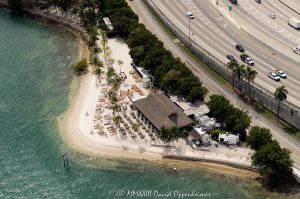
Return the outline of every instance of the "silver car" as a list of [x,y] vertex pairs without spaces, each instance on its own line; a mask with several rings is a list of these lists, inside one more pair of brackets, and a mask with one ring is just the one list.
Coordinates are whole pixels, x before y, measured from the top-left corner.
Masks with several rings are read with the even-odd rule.
[[268,72],[268,77],[274,80],[275,81],[280,81],[280,77],[275,73],[274,72],[270,72],[269,74]]
[[275,73],[281,78],[287,78],[286,72],[285,74],[282,70],[276,70]]

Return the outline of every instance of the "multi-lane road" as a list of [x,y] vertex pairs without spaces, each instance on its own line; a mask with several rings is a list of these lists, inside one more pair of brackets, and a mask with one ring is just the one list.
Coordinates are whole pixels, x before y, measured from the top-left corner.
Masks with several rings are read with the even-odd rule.
[[[277,0],[264,0],[260,5],[253,0],[239,0],[239,5],[234,5],[230,4],[229,0],[219,0],[216,6],[216,0],[197,1],[199,0],[179,0],[174,3],[174,0],[151,0],[175,25],[189,36],[189,22],[190,24],[190,38],[201,46],[220,59],[222,62],[227,63],[226,55],[231,54],[242,63],[239,57],[242,54],[234,48],[236,43],[242,44],[245,48],[247,53],[255,62],[254,68],[258,73],[255,82],[272,92],[278,87],[282,85],[286,86],[289,92],[288,97],[289,101],[300,107],[300,55],[295,54],[293,51],[294,46],[300,45],[300,31],[295,30],[287,24],[287,20],[291,17],[300,18],[300,16],[286,7]],[[268,73],[278,69],[284,70],[289,78],[276,82],[267,77]],[[196,19],[189,19],[186,15],[186,11],[191,11]],[[276,19],[273,19],[268,16],[269,11],[275,14]],[[228,8],[229,4],[233,6],[231,13]]]

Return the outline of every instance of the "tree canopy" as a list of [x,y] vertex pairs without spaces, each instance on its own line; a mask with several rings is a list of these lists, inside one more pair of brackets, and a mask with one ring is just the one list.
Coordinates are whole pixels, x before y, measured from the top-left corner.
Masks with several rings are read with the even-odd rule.
[[270,176],[274,175],[279,176],[290,176],[292,173],[292,163],[293,163],[290,157],[290,151],[284,148],[281,148],[278,142],[273,140],[264,145],[261,146],[255,153],[252,157],[253,163],[255,165],[260,167],[260,170],[263,175]]
[[248,136],[247,137],[247,141],[250,145],[252,149],[256,150],[260,148],[261,146],[266,144],[272,140],[272,136],[269,129],[268,129],[261,127],[257,126],[253,126],[250,131]]

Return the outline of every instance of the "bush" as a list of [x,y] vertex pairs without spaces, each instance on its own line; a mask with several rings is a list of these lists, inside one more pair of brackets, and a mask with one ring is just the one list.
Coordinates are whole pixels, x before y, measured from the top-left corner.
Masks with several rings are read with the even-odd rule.
[[73,72],[78,75],[87,70],[88,66],[87,60],[84,58],[82,59],[76,63],[72,65]]
[[233,107],[230,103],[224,96],[218,95],[214,95],[210,96],[210,99],[207,104],[213,117],[215,117],[218,121],[222,123],[225,122],[226,124],[226,129],[231,132],[238,133],[239,133],[241,137],[241,141],[246,139],[246,134],[245,129],[249,127],[251,121],[249,115],[245,112],[237,108]]
[[211,138],[211,139],[216,140],[218,140],[219,134],[226,134],[226,131],[220,130],[212,130],[207,133],[210,134]]
[[256,150],[260,148],[261,146],[266,144],[271,141],[272,137],[272,136],[269,129],[264,128],[257,126],[253,126],[255,127],[252,127],[247,138],[247,141],[250,145],[252,149]]
[[260,167],[260,172],[264,175],[268,177],[273,176],[291,176],[292,172],[292,161],[290,157],[290,151],[284,148],[281,148],[277,141],[272,140],[266,144],[261,146],[255,153],[252,157],[253,163],[255,165]]

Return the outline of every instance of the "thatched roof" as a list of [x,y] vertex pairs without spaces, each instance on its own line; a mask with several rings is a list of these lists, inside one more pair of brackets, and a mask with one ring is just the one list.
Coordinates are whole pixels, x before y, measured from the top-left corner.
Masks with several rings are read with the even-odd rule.
[[192,124],[192,120],[185,115],[183,111],[168,98],[165,94],[161,93],[159,94],[155,93],[151,93],[150,95],[145,98],[134,101],[133,104],[157,129],[161,129],[163,126],[168,128],[173,127],[181,128],[189,125]]

